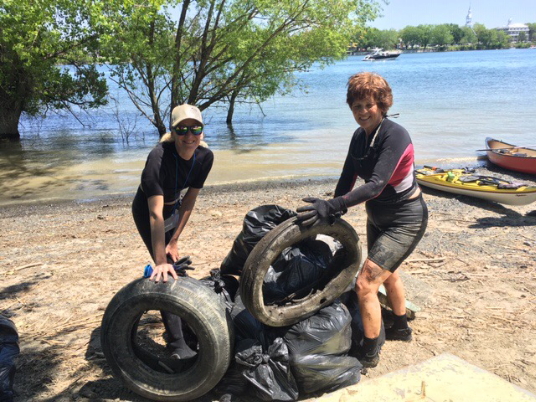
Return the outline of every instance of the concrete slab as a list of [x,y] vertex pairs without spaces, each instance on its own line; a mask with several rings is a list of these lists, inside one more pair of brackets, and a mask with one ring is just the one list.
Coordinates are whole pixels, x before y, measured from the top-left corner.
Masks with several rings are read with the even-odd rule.
[[536,402],[535,395],[493,374],[475,366],[451,354],[443,354],[423,362],[374,379],[364,379],[359,383],[327,395],[308,401],[337,402],[361,401],[388,402],[440,401],[448,402]]

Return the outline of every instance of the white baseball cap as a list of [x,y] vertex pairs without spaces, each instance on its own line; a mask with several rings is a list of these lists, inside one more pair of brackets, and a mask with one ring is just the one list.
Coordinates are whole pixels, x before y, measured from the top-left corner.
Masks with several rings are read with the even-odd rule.
[[184,120],[189,119],[193,119],[203,125],[203,122],[201,112],[197,107],[192,105],[186,104],[181,105],[177,106],[173,109],[172,114],[172,119],[171,128],[175,127]]

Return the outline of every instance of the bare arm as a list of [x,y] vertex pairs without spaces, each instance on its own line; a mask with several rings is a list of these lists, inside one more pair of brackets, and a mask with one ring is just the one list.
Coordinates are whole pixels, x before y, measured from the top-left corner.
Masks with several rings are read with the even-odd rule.
[[178,278],[173,266],[167,262],[167,257],[165,239],[165,234],[163,213],[164,199],[162,195],[150,196],[148,200],[152,245],[155,263],[156,265],[150,278],[152,281],[154,277],[155,282],[158,282],[162,276],[163,282],[167,282],[169,272],[176,279]]
[[170,254],[174,261],[178,260],[179,255],[178,248],[178,241],[182,232],[188,221],[190,217],[196,202],[197,197],[201,189],[189,188],[183,198],[179,212],[179,221],[176,229],[170,241],[165,250],[167,254]]

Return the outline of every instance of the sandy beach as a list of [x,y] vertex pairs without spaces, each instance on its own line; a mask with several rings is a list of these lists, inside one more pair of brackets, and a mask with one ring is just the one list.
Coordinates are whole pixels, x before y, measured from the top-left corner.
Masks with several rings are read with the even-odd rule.
[[[110,299],[124,285],[141,276],[149,256],[136,230],[130,214],[131,194],[88,202],[70,202],[1,207],[0,212],[0,261],[1,265],[0,313],[12,319],[19,331],[21,348],[15,380],[16,401],[143,401],[112,375],[100,348],[99,331],[102,316]],[[536,394],[536,215],[536,204],[512,207],[465,197],[426,191],[424,196],[431,213],[427,233],[415,251],[401,267],[406,285],[408,299],[422,308],[413,322],[414,339],[411,343],[387,342],[382,351],[380,364],[362,377],[364,381],[448,352]],[[335,186],[335,181],[305,181],[272,182],[208,187],[202,190],[192,218],[180,240],[180,254],[191,256],[195,270],[190,276],[201,278],[220,265],[241,229],[244,215],[252,208],[266,204],[274,204],[293,209],[301,205],[300,199],[305,196],[329,198]],[[361,239],[365,241],[365,214],[363,206],[356,206],[343,217],[355,227]]]

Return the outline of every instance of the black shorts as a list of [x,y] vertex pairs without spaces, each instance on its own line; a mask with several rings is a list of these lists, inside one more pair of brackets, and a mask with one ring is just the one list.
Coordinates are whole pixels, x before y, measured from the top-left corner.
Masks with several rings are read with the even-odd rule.
[[380,204],[370,201],[366,203],[367,218],[367,232],[368,258],[385,270],[394,272],[413,251],[425,233],[428,221],[428,209],[421,194],[416,198],[407,200],[391,205]]

